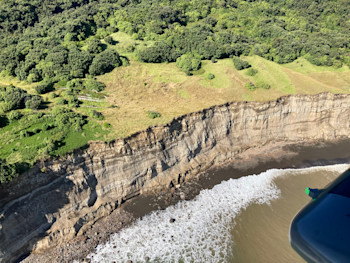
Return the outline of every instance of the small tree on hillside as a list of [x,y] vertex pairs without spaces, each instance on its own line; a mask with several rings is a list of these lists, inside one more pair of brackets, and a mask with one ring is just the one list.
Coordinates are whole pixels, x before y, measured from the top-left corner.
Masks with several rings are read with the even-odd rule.
[[115,68],[116,67],[122,66],[122,62],[119,55],[116,51],[110,50],[109,51],[108,49],[97,55],[96,56],[93,60],[91,66],[90,64],[89,73],[93,76],[100,75],[109,72]]
[[39,108],[42,102],[42,100],[41,96],[34,96],[32,97],[28,100],[27,100],[25,104],[26,108],[35,110]]
[[238,70],[242,70],[248,68],[252,67],[251,66],[248,62],[240,59],[241,58],[235,57],[233,59],[234,67]]
[[180,68],[185,72],[188,73],[191,71],[200,69],[201,65],[201,61],[200,59],[195,57],[191,54],[185,54],[176,59],[176,65]]

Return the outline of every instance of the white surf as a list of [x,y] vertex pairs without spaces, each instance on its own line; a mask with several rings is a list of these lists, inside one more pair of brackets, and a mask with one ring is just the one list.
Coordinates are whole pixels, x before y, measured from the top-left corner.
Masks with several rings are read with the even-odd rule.
[[[134,262],[145,262],[146,257],[152,262],[226,262],[232,252],[234,241],[230,232],[235,218],[240,212],[252,203],[264,204],[279,197],[280,193],[274,182],[274,178],[307,171],[322,170],[332,171],[341,173],[347,169],[350,165],[337,165],[299,169],[272,169],[257,175],[252,175],[222,182],[209,190],[202,190],[196,198],[190,201],[183,201],[164,210],[151,213],[115,234],[113,234],[108,242],[97,247],[95,252],[87,257],[93,262],[126,262],[130,260]],[[175,222],[169,222],[174,218]]]

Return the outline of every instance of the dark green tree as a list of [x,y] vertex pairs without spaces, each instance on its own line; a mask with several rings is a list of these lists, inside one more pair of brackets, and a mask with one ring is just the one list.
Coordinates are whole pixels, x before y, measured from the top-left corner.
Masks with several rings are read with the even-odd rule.
[[29,109],[37,110],[40,106],[42,104],[42,100],[41,96],[33,96],[25,102],[25,107]]
[[100,75],[109,72],[115,68],[116,67],[122,66],[122,62],[119,55],[116,51],[108,49],[97,55],[96,56],[93,60],[91,64],[89,69],[89,73],[93,76]]
[[248,62],[241,59],[237,57],[234,57],[233,60],[234,66],[237,70],[241,70],[251,67],[251,66]]

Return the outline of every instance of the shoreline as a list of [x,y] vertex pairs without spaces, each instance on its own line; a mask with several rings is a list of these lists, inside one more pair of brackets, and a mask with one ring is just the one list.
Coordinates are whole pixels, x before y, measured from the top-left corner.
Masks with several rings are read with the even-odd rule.
[[137,219],[153,211],[161,209],[162,210],[176,203],[181,200],[192,200],[202,189],[210,189],[221,182],[232,178],[235,179],[253,174],[258,174],[272,168],[277,168],[281,169],[290,168],[304,168],[314,166],[319,166],[342,163],[350,163],[350,155],[347,151],[350,145],[350,139],[345,139],[335,143],[323,142],[316,144],[288,144],[282,145],[279,143],[267,145],[250,149],[241,154],[234,160],[232,160],[223,167],[214,167],[190,180],[162,191],[149,194],[140,195],[127,201],[109,215],[97,221],[93,226],[80,236],[74,238],[68,242],[60,245],[52,249],[36,254],[31,254],[22,261],[25,262],[71,262],[74,260],[81,262],[87,261],[86,256],[90,253],[94,252],[96,245],[105,243],[109,239],[110,235],[129,225]]
[[[137,196],[148,193],[157,195],[163,188],[170,193],[165,197],[164,206],[172,204],[178,193],[185,199],[191,198],[202,188],[208,188],[209,183],[193,180],[195,191],[187,190],[192,188],[186,183],[193,178],[204,178],[207,171],[215,166],[221,168],[234,162],[234,167],[242,171],[239,176],[250,174],[247,168],[262,167],[266,169],[279,166],[296,155],[294,150],[287,153],[285,145],[327,142],[335,142],[349,137],[349,96],[345,95],[325,93],[313,96],[305,95],[294,95],[280,98],[266,103],[254,102],[234,102],[209,108],[201,111],[180,117],[161,127],[151,127],[130,137],[106,143],[102,142],[90,142],[88,149],[82,149],[57,160],[49,160],[38,164],[11,188],[3,189],[1,201],[3,205],[1,226],[6,230],[0,242],[1,252],[0,259],[6,261],[16,261],[22,255],[32,253],[40,253],[64,244],[85,233],[99,220],[109,215],[129,199],[135,200]],[[208,181],[221,181],[226,176],[210,175]],[[270,160],[277,160],[275,166]],[[161,199],[154,202],[163,204]]]

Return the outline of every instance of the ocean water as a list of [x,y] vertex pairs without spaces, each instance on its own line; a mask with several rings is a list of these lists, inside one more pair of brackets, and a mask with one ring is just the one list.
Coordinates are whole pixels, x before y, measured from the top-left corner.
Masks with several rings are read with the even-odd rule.
[[181,202],[164,210],[152,212],[130,226],[111,236],[110,240],[105,244],[100,244],[94,253],[87,256],[92,262],[126,262],[130,260],[134,262],[145,262],[148,257],[150,262],[292,262],[302,262],[298,256],[289,246],[289,225],[294,215],[307,203],[309,199],[304,192],[305,186],[316,187],[322,187],[350,167],[348,164],[317,167],[302,169],[272,169],[257,175],[252,175],[221,182],[209,190],[202,190],[195,199]]

